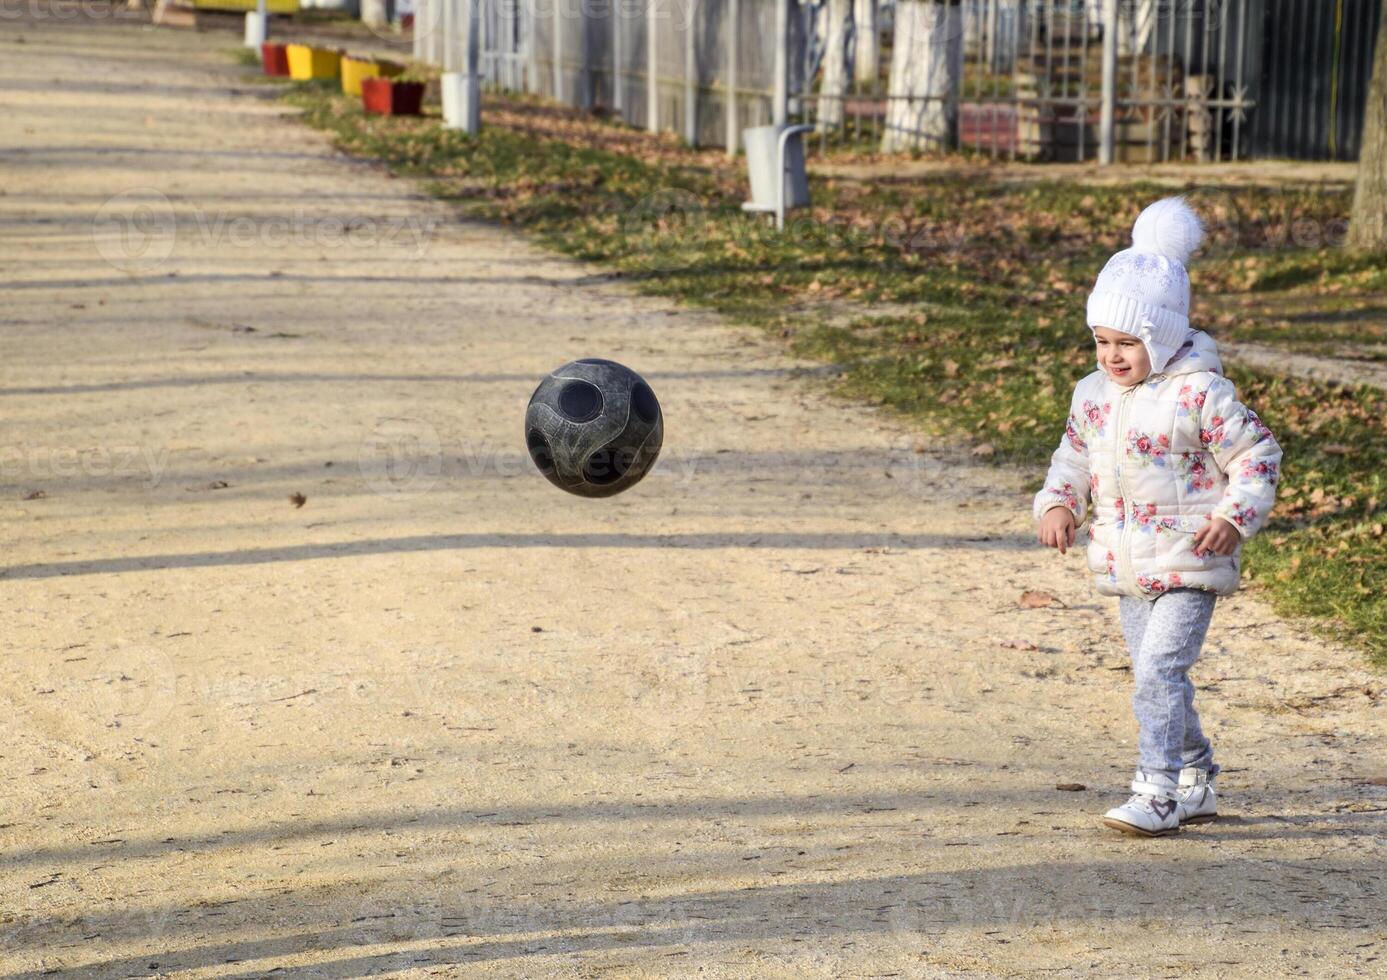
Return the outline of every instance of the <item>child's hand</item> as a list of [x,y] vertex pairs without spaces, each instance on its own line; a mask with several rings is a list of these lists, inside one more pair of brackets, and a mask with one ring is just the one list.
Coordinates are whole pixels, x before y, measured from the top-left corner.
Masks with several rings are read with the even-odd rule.
[[1056,547],[1063,555],[1074,544],[1076,537],[1076,528],[1074,516],[1066,507],[1053,507],[1044,513],[1039,523],[1038,538],[1039,542],[1048,547]]
[[1208,554],[1227,556],[1233,553],[1241,539],[1241,535],[1232,524],[1221,518],[1215,518],[1196,533],[1193,540],[1193,553],[1200,558]]

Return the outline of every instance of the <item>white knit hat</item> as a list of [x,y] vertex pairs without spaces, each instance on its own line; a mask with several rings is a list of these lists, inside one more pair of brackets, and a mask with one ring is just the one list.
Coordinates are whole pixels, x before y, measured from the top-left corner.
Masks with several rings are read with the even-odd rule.
[[1189,322],[1190,285],[1185,266],[1194,250],[1199,246],[1204,234],[1200,220],[1183,198],[1175,197],[1158,201],[1141,212],[1133,228],[1132,248],[1114,254],[1100,273],[1087,303],[1087,322],[1090,328],[1105,327],[1139,337],[1149,353],[1152,373],[1160,373],[1191,333]]

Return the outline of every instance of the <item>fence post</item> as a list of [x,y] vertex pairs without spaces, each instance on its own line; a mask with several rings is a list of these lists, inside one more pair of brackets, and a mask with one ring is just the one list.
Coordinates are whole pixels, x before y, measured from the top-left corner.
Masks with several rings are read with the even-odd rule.
[[538,47],[536,43],[539,0],[529,0],[526,4],[526,14],[522,25],[524,29],[524,40],[527,64],[527,90],[533,94],[540,94],[541,90]]
[[1101,101],[1099,163],[1104,166],[1113,164],[1114,150],[1117,75],[1118,20],[1118,0],[1103,0],[1103,21],[1102,88]]
[[621,11],[626,0],[612,0],[610,15],[612,22],[611,33],[612,83],[612,96],[613,110],[616,115],[624,117],[623,66]]
[[563,45],[562,0],[553,0],[554,8],[552,48],[554,97],[556,101],[563,102],[563,67],[562,63]]
[[[426,60],[423,55],[423,44],[425,35],[421,28],[427,21],[427,16],[428,0],[417,0],[414,9],[415,22],[411,34],[411,53],[415,60]],[[423,18],[419,16],[425,14]]]
[[646,0],[647,54],[647,128],[649,132],[655,133],[659,131],[659,114],[658,99],[659,91],[657,71],[658,67],[657,51],[658,39],[657,10],[657,0]]
[[740,135],[739,128],[737,95],[739,50],[739,0],[728,0],[729,4],[728,22],[727,59],[725,78],[726,91],[725,106],[726,135],[725,139],[728,157],[735,157],[738,149]]
[[788,122],[788,0],[774,0],[775,6],[774,66],[772,119],[773,125],[782,126]]
[[695,24],[697,19],[698,0],[682,0],[688,13],[685,23],[684,108],[684,133],[686,142],[691,146],[697,146],[697,111],[696,66]]
[[480,36],[481,28],[480,5],[484,0],[464,0],[467,6],[466,27],[465,68],[468,78],[469,91],[474,99],[478,99],[480,92]]
[[453,33],[455,29],[454,0],[442,0],[441,20],[442,44],[440,52],[440,66],[444,72],[451,72],[456,70],[456,63],[454,57]]

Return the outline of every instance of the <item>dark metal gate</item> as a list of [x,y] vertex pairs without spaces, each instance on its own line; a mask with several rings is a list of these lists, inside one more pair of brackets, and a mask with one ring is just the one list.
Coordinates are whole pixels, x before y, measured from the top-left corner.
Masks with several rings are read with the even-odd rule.
[[1260,76],[1250,128],[1253,156],[1322,160],[1356,160],[1359,153],[1363,116],[1372,69],[1373,50],[1383,0],[1254,0],[1263,8]]

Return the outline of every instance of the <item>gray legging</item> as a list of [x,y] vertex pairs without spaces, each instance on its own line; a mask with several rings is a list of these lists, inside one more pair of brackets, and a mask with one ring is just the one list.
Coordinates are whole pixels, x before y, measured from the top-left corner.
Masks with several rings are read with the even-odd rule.
[[1125,596],[1120,599],[1120,616],[1134,675],[1133,709],[1139,726],[1139,769],[1176,780],[1180,769],[1192,766],[1217,774],[1211,744],[1202,731],[1194,703],[1194,687],[1187,674],[1199,657],[1216,601],[1215,593],[1192,589],[1174,589],[1151,600]]

